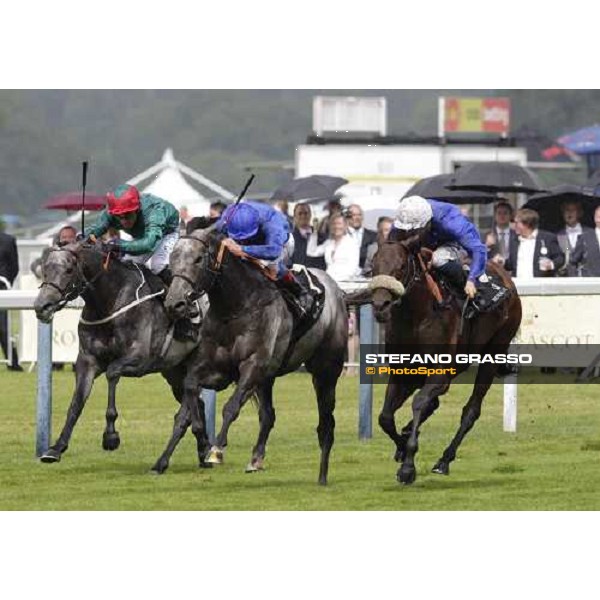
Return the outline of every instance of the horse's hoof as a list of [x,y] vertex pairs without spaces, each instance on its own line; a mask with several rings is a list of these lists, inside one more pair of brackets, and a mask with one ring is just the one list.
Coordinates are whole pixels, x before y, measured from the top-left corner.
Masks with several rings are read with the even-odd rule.
[[55,463],[61,461],[61,453],[54,449],[50,448],[40,457],[40,461],[44,463]]
[[251,473],[260,471],[264,470],[263,458],[255,458],[250,461],[246,467],[245,470],[246,473]]
[[158,462],[150,469],[150,474],[157,475],[162,475],[168,468],[168,463],[166,464],[159,462]]
[[107,451],[113,451],[119,448],[120,444],[120,438],[118,432],[110,433],[103,433],[102,445],[103,449]]
[[214,465],[203,460],[199,464],[199,468],[202,469],[212,469]]
[[439,460],[434,466],[432,469],[432,473],[434,473],[444,475],[449,475],[449,465],[446,461]]
[[222,450],[216,447],[212,447],[208,454],[207,458],[206,458],[205,462],[212,464],[223,464],[224,460],[224,456]]
[[405,485],[409,485],[413,483],[416,479],[416,469],[413,467],[406,467],[408,468],[401,467],[397,473],[397,478],[398,482]]

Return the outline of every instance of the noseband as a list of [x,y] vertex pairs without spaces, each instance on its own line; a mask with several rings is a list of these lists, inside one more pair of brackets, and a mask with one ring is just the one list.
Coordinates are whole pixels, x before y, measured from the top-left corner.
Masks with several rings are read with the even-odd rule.
[[[418,269],[415,255],[411,252],[407,250],[407,268],[403,279],[395,278],[401,283],[404,288],[404,293],[399,297],[392,301],[391,306],[393,307],[401,304],[403,297],[411,291],[417,281],[418,282],[421,278],[421,274]],[[385,242],[388,243],[399,243],[395,241]]]
[[51,248],[49,252],[68,252],[75,258],[75,266],[77,271],[78,277],[76,281],[70,281],[63,290],[54,282],[43,280],[39,287],[39,290],[45,286],[49,286],[57,290],[61,296],[60,300],[57,304],[58,310],[62,309],[65,305],[84,293],[88,288],[92,287],[95,282],[102,274],[102,269],[91,279],[87,279],[85,275],[77,254],[73,251],[67,248]]
[[212,288],[221,272],[222,259],[225,251],[225,247],[222,243],[220,244],[218,254],[214,261],[214,266],[210,265],[211,260],[210,246],[207,241],[191,235],[183,235],[178,239],[189,239],[200,243],[205,247],[209,256],[209,264],[203,268],[209,275],[210,282],[200,290],[200,281],[194,282],[191,278],[184,274],[177,273],[173,275],[173,279],[178,278],[182,279],[193,289],[185,295],[188,301],[193,302],[206,293]]

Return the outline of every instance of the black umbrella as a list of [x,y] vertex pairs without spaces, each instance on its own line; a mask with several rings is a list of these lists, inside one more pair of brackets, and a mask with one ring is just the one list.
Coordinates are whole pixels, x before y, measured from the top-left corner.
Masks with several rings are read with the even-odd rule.
[[594,212],[597,206],[600,205],[600,197],[587,193],[585,186],[579,186],[568,184],[563,184],[551,188],[549,191],[533,195],[523,207],[535,210],[540,216],[540,228],[553,232],[557,232],[565,226],[562,216],[561,207],[565,202],[580,202],[583,209],[583,215],[581,221],[582,225],[591,227],[595,227],[594,218]]
[[346,179],[327,175],[312,175],[312,176],[301,178],[297,178],[288,183],[281,186],[274,191],[270,200],[286,200],[294,202],[304,200],[326,200],[332,198],[339,187],[349,182]]
[[447,188],[454,176],[453,174],[443,174],[421,179],[410,188],[406,193],[404,197],[416,195],[421,197],[439,200],[455,204],[477,204],[492,203],[499,200],[496,195],[488,192],[484,192],[468,190],[451,190]]
[[543,191],[541,184],[535,175],[527,169],[512,163],[495,161],[491,162],[480,162],[468,164],[460,168],[455,172],[451,183],[448,187],[452,189],[466,189],[493,192],[535,193]]

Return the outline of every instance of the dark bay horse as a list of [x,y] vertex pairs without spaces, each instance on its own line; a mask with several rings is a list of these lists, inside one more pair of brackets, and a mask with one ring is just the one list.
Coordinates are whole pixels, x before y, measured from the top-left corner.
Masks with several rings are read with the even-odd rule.
[[272,393],[275,378],[296,370],[304,363],[311,374],[317,398],[319,417],[317,430],[321,453],[319,483],[326,485],[330,452],[334,441],[335,386],[342,371],[347,340],[347,313],[341,290],[326,273],[316,270],[312,271],[325,288],[324,307],[317,321],[291,346],[294,320],[277,286],[251,264],[228,253],[221,244],[224,236],[213,229],[195,231],[179,240],[171,255],[170,264],[174,279],[166,300],[166,306],[175,318],[185,316],[191,299],[201,292],[208,293],[210,306],[203,322],[202,341],[188,361],[188,371],[185,381],[185,397],[192,415],[192,428],[199,427],[197,407],[193,401],[198,386],[221,390],[236,381],[235,391],[223,408],[223,423],[210,456],[211,462],[221,462],[228,439],[229,427],[238,416],[243,405],[254,394],[258,397],[260,429],[247,471],[262,469],[269,434],[275,422]]
[[[459,304],[440,309],[436,306],[423,269],[424,263],[418,260],[419,249],[403,241],[388,241],[380,246],[374,260],[374,277],[371,285],[374,313],[377,320],[386,323],[386,351],[395,352],[400,347],[408,347],[413,351],[454,353],[458,351],[478,354],[506,352],[520,325],[521,319],[521,303],[515,287],[505,270],[492,263],[488,263],[486,272],[497,276],[510,291],[509,297],[493,311],[479,314],[461,327],[461,313]],[[396,460],[403,463],[397,473],[398,482],[411,484],[416,479],[415,456],[418,449],[419,426],[439,407],[439,396],[446,393],[454,376],[447,374],[429,375],[391,375],[387,384],[384,405],[379,418],[380,426],[396,444]],[[449,465],[455,458],[459,445],[479,417],[483,400],[498,372],[499,365],[492,363],[481,363],[478,368],[473,391],[463,409],[458,431],[434,467],[432,472],[449,475]],[[415,390],[419,390],[414,397],[412,405],[413,419],[398,433],[393,415]],[[469,365],[456,365],[458,375]]]
[[[76,385],[64,426],[57,440],[40,459],[44,462],[57,462],[67,449],[73,430],[89,396],[95,378],[105,372],[108,382],[108,404],[102,445],[105,450],[116,450],[120,444],[120,437],[114,426],[118,415],[116,407],[116,387],[121,377],[140,377],[152,372],[160,372],[169,384],[176,399],[181,403],[185,370],[184,360],[198,344],[173,340],[171,323],[161,299],[165,292],[156,277],[152,287],[147,279],[154,277],[136,265],[123,263],[102,253],[93,245],[79,242],[51,250],[43,266],[44,278],[34,306],[38,319],[46,322],[69,301],[81,295],[85,303],[78,329],[79,351],[75,366]],[[183,404],[177,413],[171,438],[165,450],[151,470],[162,474],[168,467],[170,456],[187,429],[191,418]],[[200,466],[207,466],[204,460],[209,444],[203,429],[198,433],[197,442]],[[197,397],[200,415],[204,416],[203,402]]]

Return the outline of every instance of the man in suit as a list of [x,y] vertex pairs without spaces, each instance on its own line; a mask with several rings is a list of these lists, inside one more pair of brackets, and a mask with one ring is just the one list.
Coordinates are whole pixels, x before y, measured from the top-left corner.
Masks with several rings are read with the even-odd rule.
[[[14,237],[3,232],[4,224],[0,220],[0,290],[6,290],[11,288],[19,272],[18,256],[16,242]],[[5,355],[8,359],[8,346],[10,342],[10,333],[8,329],[8,315],[6,310],[0,311],[0,344]],[[18,358],[16,349],[13,345],[11,365],[8,365],[8,370],[19,371],[23,370],[18,363]]]
[[594,214],[594,220],[596,225],[595,229],[588,228],[584,228],[581,234],[578,238],[574,249],[570,256],[570,266],[575,269],[584,277],[600,277],[600,207],[597,207]]
[[293,263],[305,265],[310,268],[326,269],[325,261],[323,257],[313,257],[307,256],[307,246],[309,238],[313,231],[311,224],[312,212],[309,204],[300,202],[294,207],[293,218],[294,226],[292,232],[294,240],[294,250],[292,256]]
[[[60,229],[54,240],[54,245],[61,247],[76,241],[77,233],[76,229],[70,225],[66,225]],[[48,247],[43,250],[41,257],[37,258],[31,263],[30,268],[34,275],[39,279],[43,279],[42,266],[45,262],[48,255],[52,247]]]
[[377,240],[377,233],[363,227],[364,214],[361,207],[356,204],[350,205],[345,213],[348,225],[348,234],[355,242],[359,248],[359,267],[362,269],[366,260],[368,247]]
[[495,205],[494,212],[494,226],[485,236],[484,241],[488,250],[488,259],[493,261],[503,266],[509,258],[509,254],[511,243],[514,247],[518,237],[510,225],[513,218],[514,211],[512,205],[505,201],[500,201]]
[[515,230],[519,238],[513,241],[509,250],[509,257],[504,266],[517,278],[548,277],[555,276],[566,260],[558,244],[556,235],[538,229],[539,221],[539,216],[536,211],[529,209],[519,209],[515,216]]
[[566,226],[557,233],[558,242],[561,249],[565,255],[565,264],[561,270],[560,274],[566,276],[573,277],[581,275],[576,265],[572,264],[570,258],[576,246],[578,238],[586,231],[593,232],[590,228],[582,227],[580,221],[583,215],[583,209],[581,203],[577,201],[566,201],[561,206],[561,212]]

